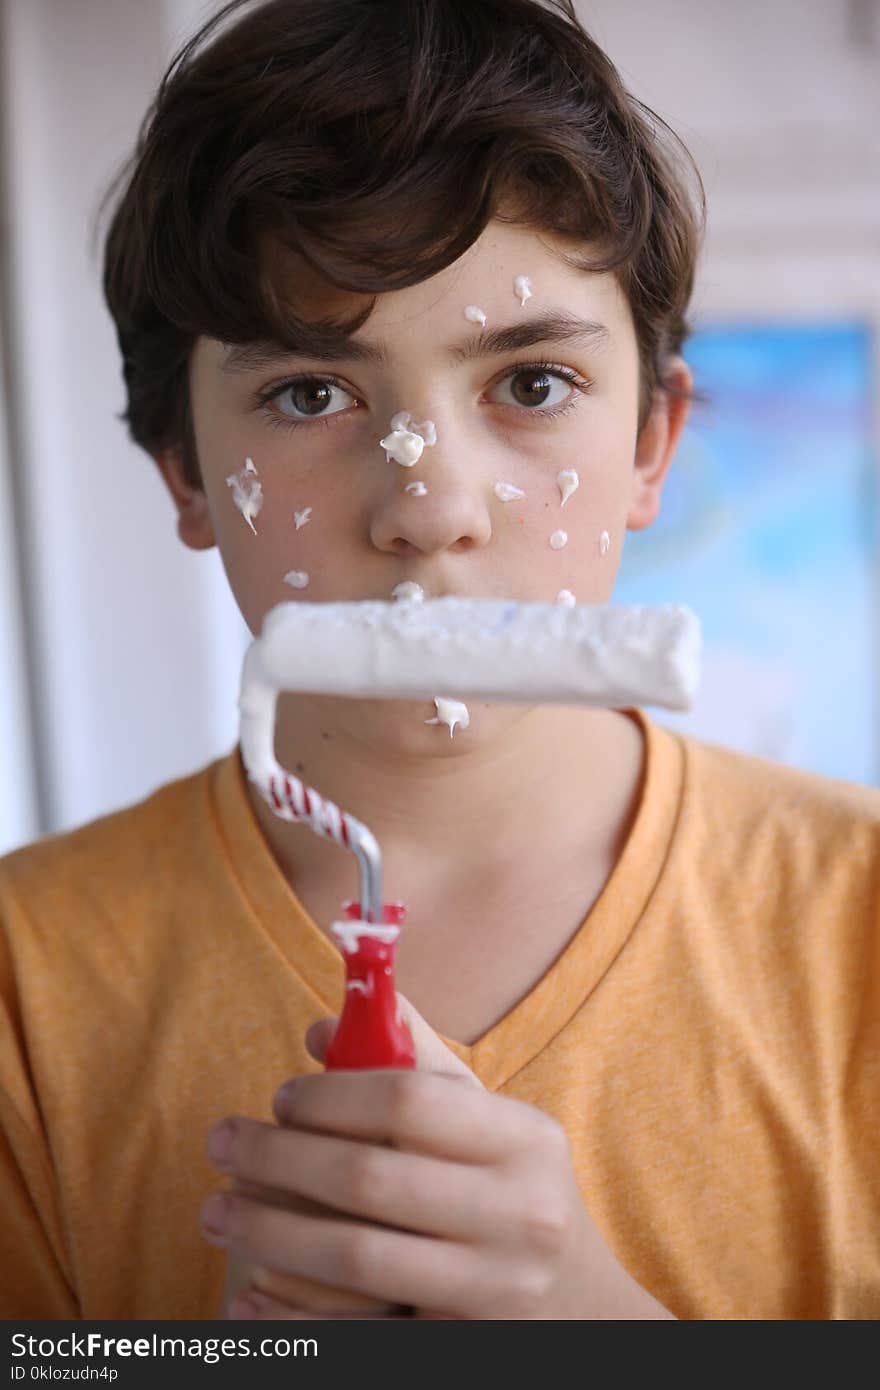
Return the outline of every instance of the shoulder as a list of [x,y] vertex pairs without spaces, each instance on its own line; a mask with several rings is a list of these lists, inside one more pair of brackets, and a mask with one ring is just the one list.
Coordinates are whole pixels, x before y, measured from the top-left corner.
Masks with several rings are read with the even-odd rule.
[[681,739],[685,763],[684,804],[699,812],[710,828],[726,827],[728,832],[762,829],[764,837],[779,835],[805,847],[811,840],[819,846],[827,843],[827,837],[848,839],[854,835],[862,846],[880,847],[880,788],[826,777],[801,769],[686,737]]
[[691,919],[718,924],[713,936],[722,955],[730,952],[729,977],[737,974],[732,958],[769,977],[773,961],[795,989],[822,977],[824,990],[842,989],[842,998],[864,990],[876,950],[880,923],[880,789],[827,777],[684,737],[684,779],[677,829],[670,856],[675,890]]
[[141,893],[163,887],[196,852],[210,828],[213,775],[233,754],[191,775],[162,786],[140,802],[75,829],[44,838],[0,858],[0,921],[17,906],[30,917],[51,912],[62,915],[71,903],[96,907],[122,895],[136,899]]

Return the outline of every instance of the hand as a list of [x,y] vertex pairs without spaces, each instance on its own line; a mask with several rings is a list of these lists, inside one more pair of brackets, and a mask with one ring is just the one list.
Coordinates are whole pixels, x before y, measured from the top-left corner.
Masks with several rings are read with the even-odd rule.
[[[244,1306],[238,1295],[259,1296],[266,1317],[274,1315],[265,1309],[280,1308],[283,1316],[290,1316],[294,1308],[304,1317],[382,1317],[411,1316],[412,1310],[349,1291],[332,1288],[303,1276],[283,1272],[247,1262],[230,1248],[228,1253],[226,1282],[220,1314],[221,1318],[246,1316],[234,1308]],[[411,1024],[417,1019],[424,1033],[418,1064],[430,1069],[459,1075],[481,1085],[472,1072],[443,1044],[402,996],[397,997]],[[276,1208],[338,1220],[340,1214],[290,1193],[269,1189],[236,1176],[233,1180],[232,1192]],[[315,1060],[322,1061],[335,1031],[337,1020],[329,1017],[314,1025],[307,1034],[306,1042]]]
[[[385,1306],[416,1305],[418,1317],[581,1319],[670,1317],[618,1264],[588,1214],[579,1193],[564,1131],[536,1107],[486,1092],[402,997],[416,1046],[418,1071],[336,1072],[300,1077],[280,1088],[274,1105],[281,1127],[235,1118],[229,1160],[221,1166],[249,1188],[227,1197],[222,1231],[205,1235],[248,1263],[355,1293]],[[232,1306],[231,1315],[286,1319],[315,1316],[310,1305],[255,1292],[251,1312]],[[322,1214],[283,1210],[253,1195],[261,1190],[319,1204]],[[309,1045],[320,1057],[333,1030],[325,1023],[310,1031]],[[423,1070],[448,1060],[449,1072]]]

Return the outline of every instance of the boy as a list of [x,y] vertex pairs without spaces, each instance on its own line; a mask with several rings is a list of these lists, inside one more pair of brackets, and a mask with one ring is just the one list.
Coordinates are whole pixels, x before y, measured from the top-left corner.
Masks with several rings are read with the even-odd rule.
[[[639,711],[475,707],[453,732],[438,706],[286,696],[275,739],[280,760],[370,826],[382,847],[388,893],[411,904],[397,974],[419,1053],[417,1072],[322,1073],[319,1065],[342,1000],[342,965],[327,928],[354,887],[351,857],[274,816],[247,785],[236,753],[128,811],[11,856],[0,866],[5,1014],[0,1100],[4,1316],[89,1318],[381,1316],[480,1318],[871,1317],[880,1313],[880,1166],[877,1162],[879,794],[700,745],[659,728]],[[681,356],[699,232],[683,159],[577,24],[571,5],[509,0],[236,0],[184,50],[159,92],[108,235],[105,285],[124,356],[130,429],[161,469],[187,546],[217,546],[251,631],[280,599],[391,599],[395,591],[604,602],[611,596],[625,531],[651,525],[688,411],[690,378]],[[410,468],[378,446],[402,410],[424,447]]]

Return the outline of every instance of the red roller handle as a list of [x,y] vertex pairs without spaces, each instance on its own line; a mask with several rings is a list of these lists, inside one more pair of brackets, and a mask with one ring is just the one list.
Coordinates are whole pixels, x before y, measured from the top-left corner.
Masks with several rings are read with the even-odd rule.
[[[346,972],[346,994],[344,1007],[333,1039],[326,1053],[325,1065],[329,1069],[415,1068],[415,1050],[409,1027],[399,1014],[394,982],[394,963],[398,940],[383,941],[362,928],[351,948],[343,941],[342,950]],[[386,904],[383,909],[384,925],[400,926],[407,910],[402,904]],[[344,911],[348,920],[362,923],[360,903],[345,903]]]

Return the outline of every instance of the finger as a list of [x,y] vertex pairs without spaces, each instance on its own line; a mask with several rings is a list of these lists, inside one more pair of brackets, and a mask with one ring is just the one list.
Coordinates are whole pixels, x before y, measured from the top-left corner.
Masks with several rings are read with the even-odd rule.
[[461,1162],[490,1164],[501,1161],[527,1143],[540,1144],[544,1130],[549,1135],[553,1122],[532,1106],[464,1084],[452,1077],[435,1073],[387,1069],[379,1071],[341,1071],[303,1075],[284,1084],[275,1095],[274,1108],[279,1121],[286,1127],[365,1140]]
[[393,1304],[448,1310],[454,1315],[466,1316],[463,1300],[473,1307],[476,1290],[491,1299],[497,1294],[489,1265],[474,1248],[342,1219],[334,1221],[268,1207],[232,1193],[226,1193],[222,1232],[204,1227],[206,1238],[247,1262],[284,1274],[302,1275],[324,1285],[361,1294]]
[[[482,1084],[472,1071],[451,1051],[403,994],[397,993],[400,1015],[410,1028],[416,1055],[416,1067],[421,1070],[440,1072],[468,1079],[471,1083],[481,1088]],[[338,1019],[329,1018],[312,1025],[307,1031],[305,1041],[310,1054],[319,1062],[323,1061],[338,1024]]]
[[254,1289],[249,1289],[236,1297],[225,1315],[230,1320],[269,1320],[273,1321],[296,1320],[357,1320],[381,1318],[385,1320],[404,1320],[412,1317],[412,1313],[402,1305],[392,1311],[372,1310],[359,1310],[343,1307],[338,1310],[328,1310],[317,1312],[305,1307],[291,1306]]
[[245,1266],[246,1283],[254,1293],[264,1296],[275,1303],[300,1308],[303,1312],[330,1313],[337,1316],[374,1314],[379,1315],[394,1311],[394,1306],[355,1292],[331,1288],[300,1275],[287,1274],[260,1267]]
[[339,1020],[335,1017],[323,1019],[311,1025],[307,1030],[305,1036],[305,1044],[308,1051],[315,1060],[322,1063],[336,1030]]
[[505,1201],[509,1188],[495,1170],[406,1152],[400,1149],[279,1127],[241,1118],[225,1122],[233,1137],[224,1170],[234,1173],[243,1193],[283,1207],[285,1192],[338,1212],[424,1234],[465,1241],[498,1240],[519,1226],[521,1214]]
[[[392,1306],[359,1294],[331,1288],[299,1275],[285,1274],[242,1261],[228,1251],[225,1303],[230,1304],[236,1296],[250,1289],[278,1303],[299,1309],[303,1312],[323,1313],[329,1312],[337,1316],[353,1313],[363,1314],[369,1312],[388,1313],[394,1311]],[[267,1200],[262,1191],[241,1183],[233,1189],[262,1202]],[[298,1207],[292,1204],[289,1209],[328,1216],[326,1210],[308,1202]],[[328,1219],[336,1219],[330,1213]]]

